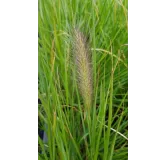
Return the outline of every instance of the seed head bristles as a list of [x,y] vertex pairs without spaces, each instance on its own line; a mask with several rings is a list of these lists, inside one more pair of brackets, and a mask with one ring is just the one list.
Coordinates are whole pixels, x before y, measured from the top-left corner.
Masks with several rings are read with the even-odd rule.
[[76,78],[79,90],[80,93],[83,99],[84,104],[85,108],[85,109],[88,113],[92,104],[92,95],[93,93],[92,78],[91,53],[86,39],[82,33],[77,29],[74,29],[73,34],[73,61],[75,66],[76,74]]

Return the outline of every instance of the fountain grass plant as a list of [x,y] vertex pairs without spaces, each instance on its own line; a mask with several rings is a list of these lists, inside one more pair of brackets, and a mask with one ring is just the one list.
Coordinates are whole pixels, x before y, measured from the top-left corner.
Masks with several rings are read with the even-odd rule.
[[[38,95],[41,102],[38,107],[38,112],[40,123],[39,130],[44,130],[47,136],[47,141],[44,141],[39,135],[39,160],[128,160],[128,66],[128,27],[127,12],[128,4],[127,0],[110,0],[91,0],[93,1],[69,0],[39,0],[38,25],[39,37],[38,41],[39,45],[38,54],[38,72],[39,76]],[[73,30],[74,27],[78,28]]]

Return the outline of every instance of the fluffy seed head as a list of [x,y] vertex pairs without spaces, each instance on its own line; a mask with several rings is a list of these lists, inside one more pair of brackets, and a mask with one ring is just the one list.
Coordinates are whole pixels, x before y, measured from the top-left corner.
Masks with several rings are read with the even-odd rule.
[[74,29],[73,36],[73,61],[75,66],[77,83],[78,85],[81,96],[82,96],[85,107],[89,110],[92,104],[92,96],[93,92],[92,81],[92,74],[91,57],[91,53],[86,39],[82,33],[77,29]]

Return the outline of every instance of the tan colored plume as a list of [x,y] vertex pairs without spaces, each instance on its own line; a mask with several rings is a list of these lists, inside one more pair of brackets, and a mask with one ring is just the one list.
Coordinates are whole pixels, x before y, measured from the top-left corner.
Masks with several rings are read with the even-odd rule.
[[78,29],[74,29],[73,36],[73,61],[75,66],[76,74],[76,78],[79,90],[80,93],[83,99],[84,104],[86,111],[90,111],[89,110],[92,104],[92,96],[93,92],[92,79],[93,79],[92,74],[91,54],[87,41],[85,37]]

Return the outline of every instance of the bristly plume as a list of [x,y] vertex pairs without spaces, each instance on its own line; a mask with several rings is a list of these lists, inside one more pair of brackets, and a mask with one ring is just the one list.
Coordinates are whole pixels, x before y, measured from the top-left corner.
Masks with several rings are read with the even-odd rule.
[[92,82],[93,78],[92,73],[91,54],[87,41],[85,37],[78,29],[74,29],[73,34],[73,55],[73,61],[75,66],[76,74],[76,78],[79,90],[80,93],[83,99],[85,110],[89,112],[92,105],[92,99],[93,89]]

